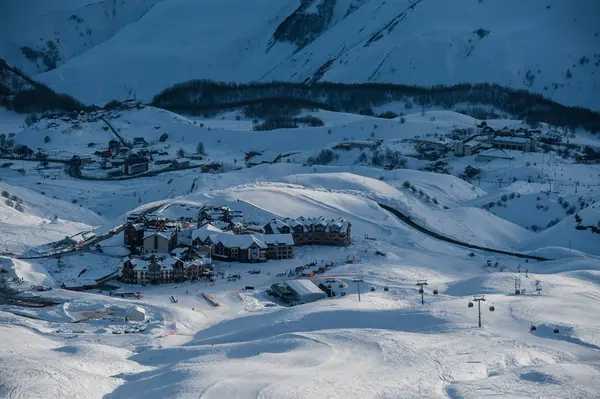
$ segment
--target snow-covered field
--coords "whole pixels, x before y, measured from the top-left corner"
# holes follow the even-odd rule
[[[227,172],[212,174],[190,169],[124,181],[89,181],[72,179],[60,168],[37,169],[37,162],[15,161],[15,165],[0,169],[0,189],[20,198],[25,212],[0,202],[0,233],[5,242],[0,251],[18,253],[94,228],[103,233],[122,223],[127,212],[163,205],[158,212],[172,218],[192,216],[202,204],[225,205],[243,212],[246,220],[266,223],[273,217],[342,217],[353,223],[351,247],[295,247],[295,259],[271,261],[258,265],[216,262],[216,272],[242,274],[239,281],[218,278],[215,284],[191,282],[146,287],[120,284],[118,292],[142,292],[141,299],[119,298],[97,290],[74,292],[61,289],[61,283],[86,282],[112,273],[125,252],[122,233],[102,242],[104,255],[92,250],[56,258],[28,259],[0,258],[1,277],[27,297],[38,296],[61,304],[37,308],[4,303],[0,292],[0,397],[17,398],[349,398],[596,398],[600,389],[600,316],[600,238],[590,230],[576,230],[576,224],[595,226],[600,220],[597,181],[600,169],[541,153],[523,154],[512,161],[480,162],[473,156],[448,159],[451,175],[414,170],[429,163],[409,157],[407,169],[388,170],[355,161],[360,152],[334,150],[339,156],[328,165],[306,166],[307,158],[343,141],[383,139],[383,147],[400,148],[417,135],[443,135],[455,128],[474,127],[475,119],[447,112],[407,115],[405,123],[353,115],[319,112],[325,127],[253,132],[249,121],[234,114],[203,120],[149,108],[125,111],[109,120],[128,141],[143,136],[151,145],[172,155],[180,148],[191,154],[201,140],[208,154],[205,162],[222,162]],[[44,120],[16,134],[14,142],[45,150],[58,158],[92,154],[112,138],[99,121],[82,121],[75,131],[70,121]],[[314,278],[316,283],[334,279],[336,297],[294,307],[284,306],[264,292],[271,284],[289,279],[279,275],[311,262],[332,262],[337,266]],[[430,237],[408,226],[378,203],[398,209],[420,225],[445,236],[476,245],[543,256],[555,260],[537,261],[466,248]],[[292,155],[273,165],[244,167],[245,151],[268,149]],[[456,177],[468,164],[482,168],[482,178],[469,183]],[[470,298],[483,293],[482,328],[477,327],[477,305],[468,308]],[[123,319],[136,305],[144,309],[145,321]],[[552,194],[537,175],[548,176],[551,170],[554,177]],[[423,306],[415,283],[427,279]],[[199,293],[208,292],[221,306],[211,306]],[[52,286],[52,291],[38,292],[30,286]],[[580,221],[566,211],[575,204]],[[362,277],[360,301],[354,279]],[[170,136],[164,143],[156,142],[164,131]],[[522,295],[515,295],[515,282],[520,282]],[[261,274],[247,273],[259,267]]]

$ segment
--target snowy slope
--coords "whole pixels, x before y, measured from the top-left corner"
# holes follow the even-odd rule
[[[22,252],[29,246],[37,246],[50,242],[57,241],[82,231],[89,230],[96,226],[105,222],[103,218],[85,208],[40,194],[24,188],[9,185],[0,181],[0,190],[9,194],[11,198],[15,196],[22,201],[23,212],[17,210],[14,206],[18,201],[12,200],[12,205],[7,204],[3,196],[0,205],[0,252]]]
[[[545,230],[522,243],[522,249],[530,249],[556,246],[567,248],[595,255],[600,256],[600,235],[591,230],[592,226],[600,230],[600,203],[596,203],[584,209],[577,213],[581,219],[581,223],[576,222],[575,215],[569,216],[554,226]],[[585,227],[589,226],[589,229],[581,230],[576,229],[577,224]]]
[[[5,58],[12,64],[18,65],[25,73],[32,75],[53,69],[72,58],[81,54],[115,35],[119,30],[140,19],[158,0],[111,1],[95,0],[66,0],[59,3],[36,0],[15,1],[9,0],[3,3],[3,11],[0,17],[0,58]]]
[[[140,0],[133,2],[95,2],[84,8],[84,2],[73,0],[59,7],[38,0],[9,2],[10,13],[3,13],[0,56],[29,71],[47,69],[42,55],[33,61],[25,59],[19,47],[27,45],[50,56],[59,67],[38,77],[58,92],[66,92],[87,103],[103,104],[110,100],[135,97],[147,101],[164,88],[181,81],[198,78],[232,81],[291,81],[386,82],[422,85],[491,82],[535,91],[563,103],[598,108],[600,42],[595,17],[600,11],[596,2],[585,0],[571,2],[551,1],[543,3],[514,0],[500,2],[465,0],[450,9],[443,0],[405,0],[392,2],[381,0],[311,0],[301,8],[299,0],[264,0],[260,6],[241,0],[173,1]]]

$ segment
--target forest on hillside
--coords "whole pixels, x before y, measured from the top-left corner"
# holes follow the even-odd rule
[[[279,82],[261,83],[228,83],[205,80],[193,80],[174,85],[155,96],[150,105],[178,112],[207,112],[246,106],[263,102],[274,102],[342,112],[373,114],[371,108],[395,101],[405,102],[407,110],[414,105],[421,108],[435,106],[450,109],[460,104],[483,105],[491,106],[516,118],[532,124],[544,122],[557,126],[576,128],[581,127],[595,133],[600,132],[600,113],[583,108],[566,106],[524,90],[516,90],[493,84],[462,84],[451,86],[422,87],[393,84],[349,84],[321,82],[311,84]]]

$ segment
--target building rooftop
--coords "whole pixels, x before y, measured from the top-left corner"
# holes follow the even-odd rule
[[[527,143],[531,141],[531,140],[532,139],[523,137],[505,136],[506,137],[501,136],[497,136],[493,138],[495,142],[500,142],[521,143]]]
[[[478,156],[493,157],[493,158],[504,159],[514,159],[515,157],[514,152],[509,150],[493,149],[479,153]]]
[[[294,242],[292,234],[255,234],[256,237],[268,245],[294,245]]]
[[[276,161],[276,160],[281,154],[282,153],[270,150],[265,150],[267,151],[262,152],[262,154],[253,156],[252,158],[248,160],[248,164],[259,165],[263,163],[272,163]]]
[[[290,290],[294,292],[297,296],[302,297],[316,295],[325,297],[327,295],[311,281],[307,279],[298,279],[296,280],[287,280],[285,283]]]
[[[233,248],[248,248],[254,244],[256,244],[261,248],[267,248],[265,242],[250,234],[237,235],[224,233],[218,233],[211,236],[211,241],[216,244],[221,243],[226,247]]]

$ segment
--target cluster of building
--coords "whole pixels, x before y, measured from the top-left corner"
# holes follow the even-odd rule
[[[462,156],[477,155],[478,160],[485,161],[492,159],[505,158],[510,151],[529,152],[536,152],[538,145],[538,141],[544,143],[560,143],[560,138],[550,133],[543,134],[540,129],[528,129],[521,127],[514,129],[506,127],[499,129],[494,129],[484,121],[477,125],[477,129],[456,129],[452,136],[453,140],[449,142],[445,140],[421,140],[414,146],[420,158],[428,160],[437,160],[451,152],[456,156]]]
[[[192,281],[201,280],[212,280],[214,271],[209,253],[191,247],[189,248],[179,248],[168,254],[156,254],[146,257],[129,257],[124,260],[119,268],[120,273],[119,277],[122,282],[130,284],[159,284],[179,282],[186,280]]]
[[[351,225],[347,220],[319,218],[274,219],[264,225],[244,222],[242,213],[226,207],[204,206],[199,210],[196,221],[188,220],[166,220],[155,215],[133,216],[124,228],[124,244],[140,257],[127,259],[121,266],[121,280],[130,283],[167,283],[190,279],[212,279],[212,259],[230,262],[252,263],[294,258],[293,247],[297,245],[348,245],[351,241]]]
[[[523,128],[513,129],[506,127],[496,130],[491,127],[485,121],[476,127],[480,129],[479,133],[453,143],[454,156],[461,156],[472,155],[477,153],[482,154],[485,159],[480,160],[488,160],[485,156],[486,151],[491,153],[495,150],[504,150],[526,152],[535,152],[537,148],[537,141],[535,136],[542,132],[538,130],[531,130]]]
[[[104,150],[96,151],[95,155],[101,158],[100,167],[103,169],[115,169],[119,170],[126,175],[133,175],[143,173],[149,171],[149,160],[150,152],[144,149],[140,149],[148,144],[142,136],[134,138],[133,146],[139,148],[136,150],[129,146],[122,145],[120,141],[113,139],[108,142],[108,148]]]

